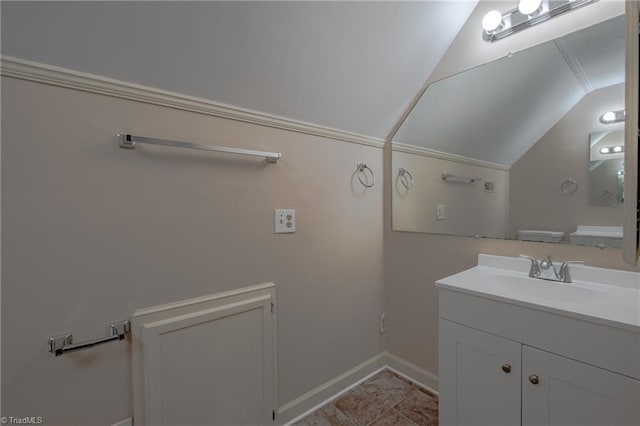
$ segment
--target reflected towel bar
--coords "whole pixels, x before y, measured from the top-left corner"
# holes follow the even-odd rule
[[[282,153],[259,151],[246,149],[218,146],[198,144],[194,143],[160,139],[137,136],[129,134],[118,134],[118,144],[120,148],[131,149],[135,149],[136,143],[158,145],[173,147],[211,151],[226,153],[265,157],[269,163],[275,163],[282,158]]]
[[[72,344],[72,334],[68,333],[52,337],[48,339],[48,350],[56,356],[59,356],[65,353],[93,347],[105,343],[117,340],[123,340],[126,334],[130,332],[130,322],[126,320],[110,324],[110,335],[106,337],[101,338],[76,344]]]
[[[447,181],[445,182],[464,183],[473,183],[473,182],[482,180],[481,178],[477,177],[459,177],[452,174],[443,173],[442,176],[442,180]]]

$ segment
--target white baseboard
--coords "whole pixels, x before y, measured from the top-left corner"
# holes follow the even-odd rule
[[[438,383],[437,376],[388,352],[383,352],[345,372],[297,398],[285,404],[278,409],[278,415],[276,421],[277,425],[289,425],[294,423],[322,406],[338,397],[380,371],[387,368],[421,386],[437,395]]]
[[[124,420],[123,420],[112,425],[113,426],[133,426],[133,418],[128,418]]]
[[[293,423],[299,419],[314,411],[318,408],[337,397],[384,368],[385,368],[385,354],[384,352],[377,355],[317,387],[295,399],[279,407],[276,423],[280,425]]]
[[[437,395],[438,395],[438,376],[411,363],[395,355],[385,352],[385,359],[387,367],[400,375],[414,382],[424,388]]]

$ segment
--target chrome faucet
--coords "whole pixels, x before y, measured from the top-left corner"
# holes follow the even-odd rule
[[[557,271],[550,256],[547,256],[539,262],[535,258],[528,256],[520,255],[520,257],[528,259],[531,261],[531,267],[529,273],[529,277],[553,281],[568,283],[572,282],[569,269],[569,264],[585,264],[581,261],[569,261],[563,262]]]

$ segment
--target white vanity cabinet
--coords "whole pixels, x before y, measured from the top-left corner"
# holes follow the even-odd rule
[[[592,425],[640,425],[640,381],[603,369],[523,345],[522,358],[523,367],[522,382],[522,426],[531,426],[552,425],[556,426],[575,425],[585,426]]]
[[[621,425],[636,426],[640,424],[640,381],[629,377],[532,347],[465,326],[441,319],[439,324],[440,340],[440,425],[479,425],[570,426],[612,426]]]
[[[580,266],[573,269],[574,283],[556,283],[527,277],[528,264],[517,259],[480,255],[478,266],[438,281],[439,309],[439,418],[441,426],[481,425],[566,426],[640,426],[640,274]]]
[[[439,377],[439,417],[440,425],[478,425],[511,426],[520,424],[521,412],[520,406],[521,368],[521,344],[444,320],[439,321]]]

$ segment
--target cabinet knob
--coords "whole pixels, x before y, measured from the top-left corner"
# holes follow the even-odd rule
[[[530,375],[529,378],[530,383],[537,385],[539,382],[539,377],[536,375]]]
[[[504,373],[510,373],[511,371],[511,365],[507,363],[504,363],[501,368]]]

